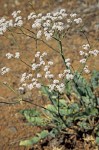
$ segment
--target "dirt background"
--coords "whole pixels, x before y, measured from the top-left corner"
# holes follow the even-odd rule
[[[30,104],[25,103],[19,104],[15,104],[11,105],[3,103],[0,103],[0,150],[29,150],[29,148],[19,146],[19,141],[25,139],[27,139],[33,136],[36,132],[40,130],[38,127],[33,127],[25,122],[21,115],[19,114],[19,110],[27,108],[31,108],[34,107]],[[44,13],[52,11],[56,11],[57,9],[64,8],[69,12],[74,12],[78,13],[81,18],[83,18],[85,26],[84,25],[84,30],[91,44],[91,48],[98,49],[99,47],[99,1],[97,0],[32,0],[33,8],[37,11],[35,12],[40,12]],[[23,64],[17,61],[18,60],[12,61],[10,61],[5,58],[5,54],[12,51],[14,52],[18,50],[19,50],[13,42],[8,40],[4,37],[0,37],[0,68],[2,68],[5,64],[5,66],[9,66],[13,69],[12,73],[10,73],[2,77],[0,75],[0,81],[2,82],[7,81],[16,91],[19,84],[19,80],[21,73],[27,71],[27,67]],[[65,55],[68,57],[72,58],[74,66],[74,68],[78,68],[78,64],[77,62],[79,59],[78,51],[81,49],[81,45],[87,43],[87,42],[84,36],[80,33],[76,33],[73,31],[67,38],[64,42]],[[10,16],[13,11],[16,10],[22,10],[22,13],[24,16],[28,14],[33,11],[27,0],[21,1],[23,0],[0,0],[0,17],[5,16]],[[36,50],[35,47],[35,43],[32,39],[28,39],[21,36],[20,38],[16,35],[17,40],[18,38],[18,43],[20,46],[20,53],[24,56],[23,59],[27,61],[33,60],[32,59],[32,55],[30,54],[34,54]],[[39,42],[38,49],[40,49],[43,53],[43,51],[47,51],[50,59],[50,58],[54,59],[55,64],[53,68],[54,72],[55,73],[60,72],[59,71],[63,66],[60,59],[59,59],[58,55],[46,46],[44,44],[40,43]],[[13,102],[17,100],[17,96],[3,85],[0,85],[0,102]],[[30,99],[37,104],[44,104],[44,97],[39,93],[36,90],[32,92],[27,92],[23,95],[26,99]],[[95,57],[97,58],[93,58],[89,61],[89,65],[91,69],[95,69],[95,68],[99,70],[99,57]],[[52,42],[49,43],[55,48],[56,44]],[[77,148],[82,150],[84,149],[80,147],[79,147]]]

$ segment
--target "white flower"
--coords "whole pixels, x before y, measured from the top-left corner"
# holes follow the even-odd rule
[[[9,72],[10,70],[10,68],[4,67],[2,68],[1,69],[1,75],[3,75]]]
[[[25,77],[21,77],[20,82],[22,83],[27,79]]]
[[[15,58],[19,59],[20,57],[20,53],[18,52],[15,53]]]
[[[38,81],[37,80],[36,78],[32,78],[33,83],[34,81]]]
[[[43,65],[45,65],[45,63],[42,59],[42,61],[40,61],[40,66]]]
[[[40,28],[41,26],[41,21],[43,20],[39,19],[36,19],[34,23],[33,25],[32,23],[32,28]]]
[[[84,51],[80,51],[79,53],[81,56],[84,55]]]
[[[22,92],[25,90],[24,87],[19,87],[19,91]]]
[[[63,74],[70,73],[71,72],[70,69],[65,69]]]
[[[37,66],[38,67],[36,63],[35,63],[33,64],[32,65],[32,70],[36,70]]]
[[[26,77],[26,72],[22,74],[22,77]]]
[[[53,65],[53,62],[52,61],[48,61],[48,65]]]
[[[90,47],[90,45],[89,44],[86,44],[82,45],[82,47],[84,50],[88,50]]]
[[[45,73],[47,70],[48,72],[48,70],[50,66],[46,65],[44,68]]]
[[[40,29],[37,33],[37,38],[40,39],[42,34],[42,31]]]
[[[12,15],[14,18],[17,17],[17,11],[14,11],[12,14]]]
[[[9,20],[8,22],[8,26],[11,27],[13,27],[13,20]]]
[[[74,77],[74,75],[70,74],[66,74],[66,79],[68,80],[72,80]]]
[[[60,13],[65,13],[67,11],[64,9],[60,9]]]
[[[33,19],[35,19],[37,17],[35,13],[33,12],[28,15],[28,20]]]
[[[90,74],[90,69],[89,71],[87,64],[84,68],[84,72],[88,74],[89,72]]]
[[[39,72],[37,75],[37,78],[41,78],[42,76]]]
[[[32,83],[30,84],[28,84],[27,87],[29,90],[32,90],[34,87]]]
[[[22,16],[19,16],[15,18],[15,22],[20,21],[18,20],[22,20]]]
[[[39,12],[38,17],[42,17],[42,13],[40,13]]]
[[[74,19],[74,22],[76,22],[76,24],[82,23],[82,19],[80,18],[76,18],[78,19]]]
[[[48,71],[47,70],[46,75],[49,75],[50,73],[50,71]]]
[[[28,74],[26,77],[26,79],[30,79],[33,75],[32,74]]]
[[[32,24],[32,28],[36,28],[36,24]]]
[[[53,74],[49,74],[48,77],[49,78],[51,79],[55,77],[54,76]]]
[[[42,16],[41,20],[42,18],[42,21],[44,21],[48,18],[46,16]]]
[[[41,88],[41,84],[39,83],[37,83],[36,86],[36,88]]]
[[[88,53],[85,53],[85,56],[88,56]]]
[[[56,85],[54,84],[50,84],[49,86],[49,90],[50,92],[53,91]]]
[[[63,77],[63,74],[60,74],[58,75],[60,79],[61,78]]]
[[[62,83],[61,82],[60,87],[65,87],[64,83]]]
[[[54,85],[55,84],[58,84],[59,82],[59,80],[53,80]]]
[[[6,53],[6,57],[9,59],[13,58],[13,54],[9,53]]]
[[[53,30],[57,30],[56,29],[60,31],[64,30],[64,24],[61,22],[56,22],[58,23],[54,23],[52,27]]]
[[[7,20],[3,17],[0,19],[0,25]]]
[[[21,76],[20,82],[22,83],[23,82],[26,80],[26,73],[23,73]]]
[[[64,92],[65,86],[62,82],[61,84],[57,85],[56,87],[59,92],[62,93]]]
[[[67,19],[67,23],[71,23],[72,22],[71,19]]]
[[[86,59],[84,58],[80,60],[80,64],[81,62],[82,64],[86,62]]]
[[[84,72],[88,74],[90,73],[90,70],[86,69],[84,69]]]
[[[21,87],[26,87],[28,85],[25,83],[21,85],[23,86]]]
[[[49,40],[51,40],[52,36],[52,34],[47,32],[44,32],[47,42]]]
[[[37,82],[37,80],[32,83],[34,87],[35,85],[36,87]]]
[[[47,53],[45,52],[41,55],[43,56],[47,56]]]
[[[70,61],[70,58],[68,58],[66,59],[65,60],[66,63]]]
[[[21,14],[21,11],[19,9],[18,11],[14,11],[12,14],[12,15],[15,19],[20,12]]]
[[[66,66],[69,67],[71,65],[70,60],[70,58],[66,58],[68,59],[65,59]]]
[[[35,57],[40,57],[40,52],[37,52],[35,55]]]
[[[77,14],[75,13],[71,13],[70,16],[71,17],[73,18],[77,16]]]
[[[99,50],[96,50],[96,49],[92,51],[89,51],[89,54],[91,54],[95,56],[97,56],[99,54]]]
[[[43,23],[43,27],[50,27],[50,23],[46,21],[46,22]]]
[[[68,67],[70,67],[71,63],[69,62],[67,62],[66,65]]]
[[[24,21],[20,20],[16,23],[16,27],[17,26],[21,27],[23,24],[23,22]]]
[[[46,73],[45,76],[46,80],[48,77],[48,75]]]

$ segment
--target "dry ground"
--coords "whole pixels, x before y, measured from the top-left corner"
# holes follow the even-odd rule
[[[30,148],[21,147],[20,148],[18,144],[21,139],[26,139],[33,136],[36,132],[40,130],[39,128],[35,128],[25,123],[22,117],[18,112],[19,110],[33,107],[32,105],[24,103],[20,104],[10,105],[2,103],[0,105],[0,150],[27,150]],[[55,10],[61,8],[66,8],[68,12],[77,12],[83,19],[85,23],[85,25],[84,30],[85,30],[92,47],[93,47],[98,50],[99,44],[99,4],[97,0],[32,0],[33,5],[34,9],[38,12],[43,12],[43,13]],[[15,52],[18,49],[12,41],[9,42],[6,38],[2,37],[0,37],[0,68],[5,65],[9,66],[10,65],[13,69],[13,71],[11,75],[10,73],[4,77],[0,77],[0,82],[7,81],[17,90],[17,85],[19,85],[19,78],[21,73],[27,70],[27,67],[23,64],[17,61],[12,61],[10,62],[4,57],[7,52],[11,51]],[[77,64],[78,66],[77,60],[79,60],[79,57],[78,52],[80,49],[81,44],[85,43],[87,42],[85,38],[81,33],[75,34],[73,30],[73,33],[69,35],[64,43],[65,54],[73,59],[73,63],[76,69],[78,67]],[[14,10],[18,10],[18,9],[22,10],[22,11],[24,15],[32,11],[32,9],[29,4],[27,0],[21,1],[23,0],[0,0],[0,17],[10,15]],[[24,37],[19,38],[16,35],[18,39],[18,43],[20,46],[21,51],[19,52],[26,58],[28,58],[28,61],[32,59],[32,55],[30,54],[34,54],[36,50],[35,49],[35,42],[31,39],[24,39]],[[57,74],[61,68],[62,67],[61,63],[61,59],[60,61],[57,54],[40,42],[38,48],[42,51],[47,51],[50,58],[54,59],[55,63],[53,70]],[[15,101],[18,98],[15,94],[5,87],[1,85],[0,86],[0,101],[11,102]],[[24,95],[23,96],[28,99],[31,98],[34,102],[43,104],[43,97],[36,91],[33,92],[29,92]],[[99,59],[98,57],[94,59],[92,59],[89,63],[91,69],[95,69],[96,67],[99,71]],[[51,45],[56,46],[55,43],[51,42]],[[84,149],[78,146],[79,150],[83,150]]]

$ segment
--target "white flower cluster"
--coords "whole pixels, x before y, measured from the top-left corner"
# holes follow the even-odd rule
[[[85,58],[89,55],[90,45],[88,44],[84,44],[83,46],[82,44],[83,51],[82,49],[79,53],[80,55],[85,57]],[[81,62],[82,64],[82,61]]]
[[[39,83],[37,78],[33,78],[33,75],[31,74],[27,74],[26,72],[22,74],[20,81],[22,85],[23,86],[19,87],[19,90],[22,88],[26,87],[27,89],[31,90],[36,87],[37,88],[41,88],[41,84]],[[38,74],[36,75],[40,77],[40,74]]]
[[[69,67],[70,67],[71,63],[70,62],[70,58],[66,58],[68,59],[65,59],[66,66]]]
[[[65,88],[64,82],[63,84],[62,81],[64,78],[68,80],[72,80],[74,77],[70,70],[71,69],[67,69],[62,72],[64,73],[59,74],[58,77],[60,79],[55,79],[54,76],[55,75],[51,73],[50,69],[53,64],[53,61],[50,60],[46,62],[44,60],[44,56],[47,56],[47,53],[45,52],[41,54],[38,50],[38,52],[36,52],[35,56],[35,60],[36,62],[31,65],[31,69],[34,71],[37,71],[35,72],[35,76],[34,78],[34,73],[30,74],[31,73],[27,74],[29,73],[23,73],[20,80],[21,84],[21,85],[20,90],[21,88],[21,87],[25,87],[30,90],[31,90],[35,87],[37,88],[41,88],[41,79],[44,78],[42,79],[46,79],[48,80],[50,84],[48,84],[49,89],[50,93],[52,90],[56,90],[60,92],[60,93],[64,93],[63,92]],[[68,67],[69,65],[70,67],[71,62],[70,64],[70,58],[66,58],[68,59],[65,59],[65,61]],[[42,70],[42,74],[38,72],[40,71]],[[37,62],[39,63],[36,63]],[[52,80],[49,80],[50,79]]]
[[[84,56],[84,59],[79,62],[84,63],[86,62],[86,60],[85,60],[87,56],[91,55],[96,56],[99,54],[99,50],[95,49],[96,50],[90,50],[90,45],[89,44],[85,44],[81,47],[83,48],[83,52],[82,50],[78,53],[82,56]]]
[[[54,76],[49,70],[51,65],[52,67],[53,63],[52,61],[48,61],[48,64],[44,66],[45,76],[46,79],[50,79],[54,78]]]
[[[14,22],[15,22],[13,25],[13,27],[21,27],[23,24],[22,16],[18,16],[19,13],[20,15],[21,11],[19,9],[18,11],[14,11],[12,14],[13,18],[14,18]]]
[[[96,50],[90,50],[90,45],[89,44],[85,44],[83,45],[82,46],[83,50],[82,50],[79,52],[80,56],[84,56],[83,57],[80,61],[80,63],[85,64],[87,60],[87,57],[91,55],[93,56],[97,56],[99,54],[99,50],[95,49]],[[85,65],[84,70],[84,72],[88,74],[89,72],[90,74],[90,69],[89,71],[88,66]]]
[[[90,54],[94,56],[97,56],[99,54],[99,50],[95,49],[96,50],[90,50],[90,45],[89,44],[85,44],[82,46],[83,50],[86,50],[88,52],[82,51],[79,52],[80,55],[85,57],[85,58]]]
[[[21,53],[17,52],[14,54],[10,53],[6,53],[6,55],[7,59],[16,58],[16,59],[20,58],[20,54]],[[1,75],[3,75],[9,72],[10,70],[10,68],[4,67],[2,68],[1,69]]]
[[[0,35],[3,35],[5,31],[6,33],[7,29],[7,28],[12,27],[13,27],[13,20],[6,21],[6,20],[3,16],[0,20]]]
[[[60,92],[61,93],[63,93],[65,88],[65,84],[61,82],[63,81],[59,80],[53,79],[53,83],[49,85],[49,90],[50,92],[54,90],[56,90]],[[70,69],[67,69],[62,72],[64,73],[58,74],[59,79],[63,79],[61,80],[65,79],[69,80],[73,80],[74,76],[71,72]]]
[[[45,52],[41,54],[39,53],[41,52],[37,52],[35,55],[35,58],[39,58],[39,63],[33,63],[32,66],[32,70],[37,70],[35,69],[42,67],[40,66],[44,66],[44,69],[43,69],[45,73],[45,78],[48,79],[49,78],[50,79],[54,77],[54,75],[50,73],[52,72],[49,71],[51,65],[52,67],[53,63],[52,61],[48,61],[47,66],[46,64],[43,58],[43,57],[47,55],[47,53]],[[37,77],[38,77],[38,76],[37,75]]]
[[[9,72],[10,70],[10,68],[5,67],[1,68],[1,72],[0,70],[1,75],[3,75]]]
[[[6,57],[9,59],[13,58],[13,54],[9,53],[6,53]]]
[[[53,80],[53,83],[49,85],[49,90],[50,92],[54,90],[56,90],[60,92],[61,93],[63,93],[65,88],[65,87],[64,83],[59,83],[59,80]]]
[[[3,35],[5,31],[6,32],[8,28],[10,28],[10,27],[21,27],[23,25],[23,21],[21,16],[16,16],[22,11],[19,10],[19,11],[15,11],[12,13],[13,19],[7,20],[3,17],[0,20],[0,35]],[[13,20],[14,19],[14,20]]]
[[[85,62],[86,64],[86,59],[84,58],[80,60],[80,63],[84,64]]]
[[[17,52],[14,54],[10,53],[6,53],[6,57],[9,59],[14,58],[19,59],[20,58],[20,54],[21,53]]]
[[[90,72],[90,70],[89,70],[87,65],[85,65],[84,70],[85,73],[89,74]]]
[[[89,50],[90,46],[89,44],[83,44],[82,47],[84,50]]]
[[[33,77],[33,74],[31,74],[23,73],[21,77],[20,81],[22,85],[20,88],[25,86],[26,87],[30,90],[32,90],[35,86],[37,88],[41,88],[41,82],[40,84],[39,80],[42,76],[42,74],[37,72],[36,74],[36,78]],[[39,62],[38,63],[34,63],[31,65],[31,69],[35,71],[36,71],[38,67],[40,69],[43,65],[44,69],[43,69],[45,76],[45,78],[53,78],[53,76],[50,72],[49,69],[52,64],[53,66],[53,62],[52,61],[48,61],[47,66],[44,60],[44,56],[45,56],[48,54],[45,52],[41,54],[39,51],[37,53],[36,51],[35,58],[38,59]]]
[[[48,14],[42,15],[41,13],[37,15],[37,14],[33,12],[29,14],[27,18],[29,19],[27,20],[33,19],[34,21],[33,25],[32,23],[32,28],[35,29],[39,29],[37,33],[37,37],[38,39],[41,38],[42,35],[44,34],[44,35],[46,39],[46,40],[50,40],[54,35],[57,31],[57,33],[60,32],[61,32],[68,28],[73,24],[71,23],[75,23],[77,24],[82,23],[82,19],[81,18],[77,18],[77,14],[76,13],[68,14],[67,14],[65,9],[60,9],[59,11],[51,13],[46,13]]]
[[[92,51],[89,51],[89,55],[90,54],[94,56],[97,56],[99,54],[99,50],[96,49]]]
[[[77,24],[82,23],[82,19],[81,18],[77,18],[73,20],[75,21],[74,22]]]
[[[43,35],[45,36],[46,40],[50,40],[55,34],[56,32],[58,33],[64,31],[64,30],[69,28],[73,23],[80,24],[78,23],[82,23],[82,19],[78,17],[76,13],[67,14],[65,9],[60,9],[59,11],[45,14],[46,15],[42,15],[42,13],[36,14],[35,12],[31,12],[27,17],[28,20],[32,19],[34,21],[32,25],[33,30],[34,29],[38,29],[36,28],[40,29],[37,31],[37,38],[39,39]],[[19,9],[18,11],[14,11],[12,14],[13,19],[12,19],[8,21],[7,22],[5,18],[1,18],[0,21],[0,34],[3,35],[4,33],[7,29],[7,28],[12,27],[19,27],[23,26],[23,21],[22,16],[18,15],[22,12]]]
[[[47,55],[47,53],[45,52],[42,54],[39,53],[41,52],[38,52],[34,55],[36,56],[34,57],[39,59],[39,63],[33,63],[31,67],[32,67],[32,70],[35,70],[43,65],[45,65],[45,60],[44,62],[43,57]]]

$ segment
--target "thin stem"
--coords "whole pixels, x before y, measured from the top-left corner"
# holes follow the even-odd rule
[[[42,106],[36,104],[30,101],[22,99],[24,98],[20,96],[11,86],[6,83],[3,83],[3,85],[4,85],[9,89],[12,91],[18,96],[19,100],[15,102],[4,102],[6,101],[0,102],[1,103],[10,104],[14,104],[22,102],[22,101],[27,102],[34,105],[35,106],[40,107],[38,108],[42,108],[56,115],[58,114]],[[1,81],[0,83],[2,84]]]
[[[58,40],[60,52],[62,58],[66,68],[68,68],[66,65],[65,58],[63,53],[62,44],[61,40]]]
[[[58,109],[58,115],[64,124],[66,126],[67,126],[63,118],[60,113],[60,105],[59,98],[60,100],[59,94],[58,92],[58,107],[57,105]]]
[[[2,84],[5,86],[13,92],[19,97],[19,95],[9,84],[5,83]]]
[[[32,67],[20,58],[21,63],[22,62],[30,68]]]
[[[29,34],[23,33],[25,32],[21,29],[20,29],[24,35],[34,39],[42,42],[50,48],[58,53],[61,53],[59,51],[55,49],[50,45],[42,39],[37,39],[36,37],[28,35]],[[34,32],[26,28],[23,28],[30,32],[36,35]],[[16,33],[19,34],[21,33]]]
[[[90,56],[90,53],[86,58],[86,63],[84,63],[80,72],[80,76],[81,74],[82,76],[83,70]],[[84,35],[86,39],[88,44],[89,44],[90,48],[91,51],[91,45],[89,40],[84,31],[82,31],[80,32],[84,34],[82,35]],[[78,70],[79,70],[79,69],[78,68]]]

